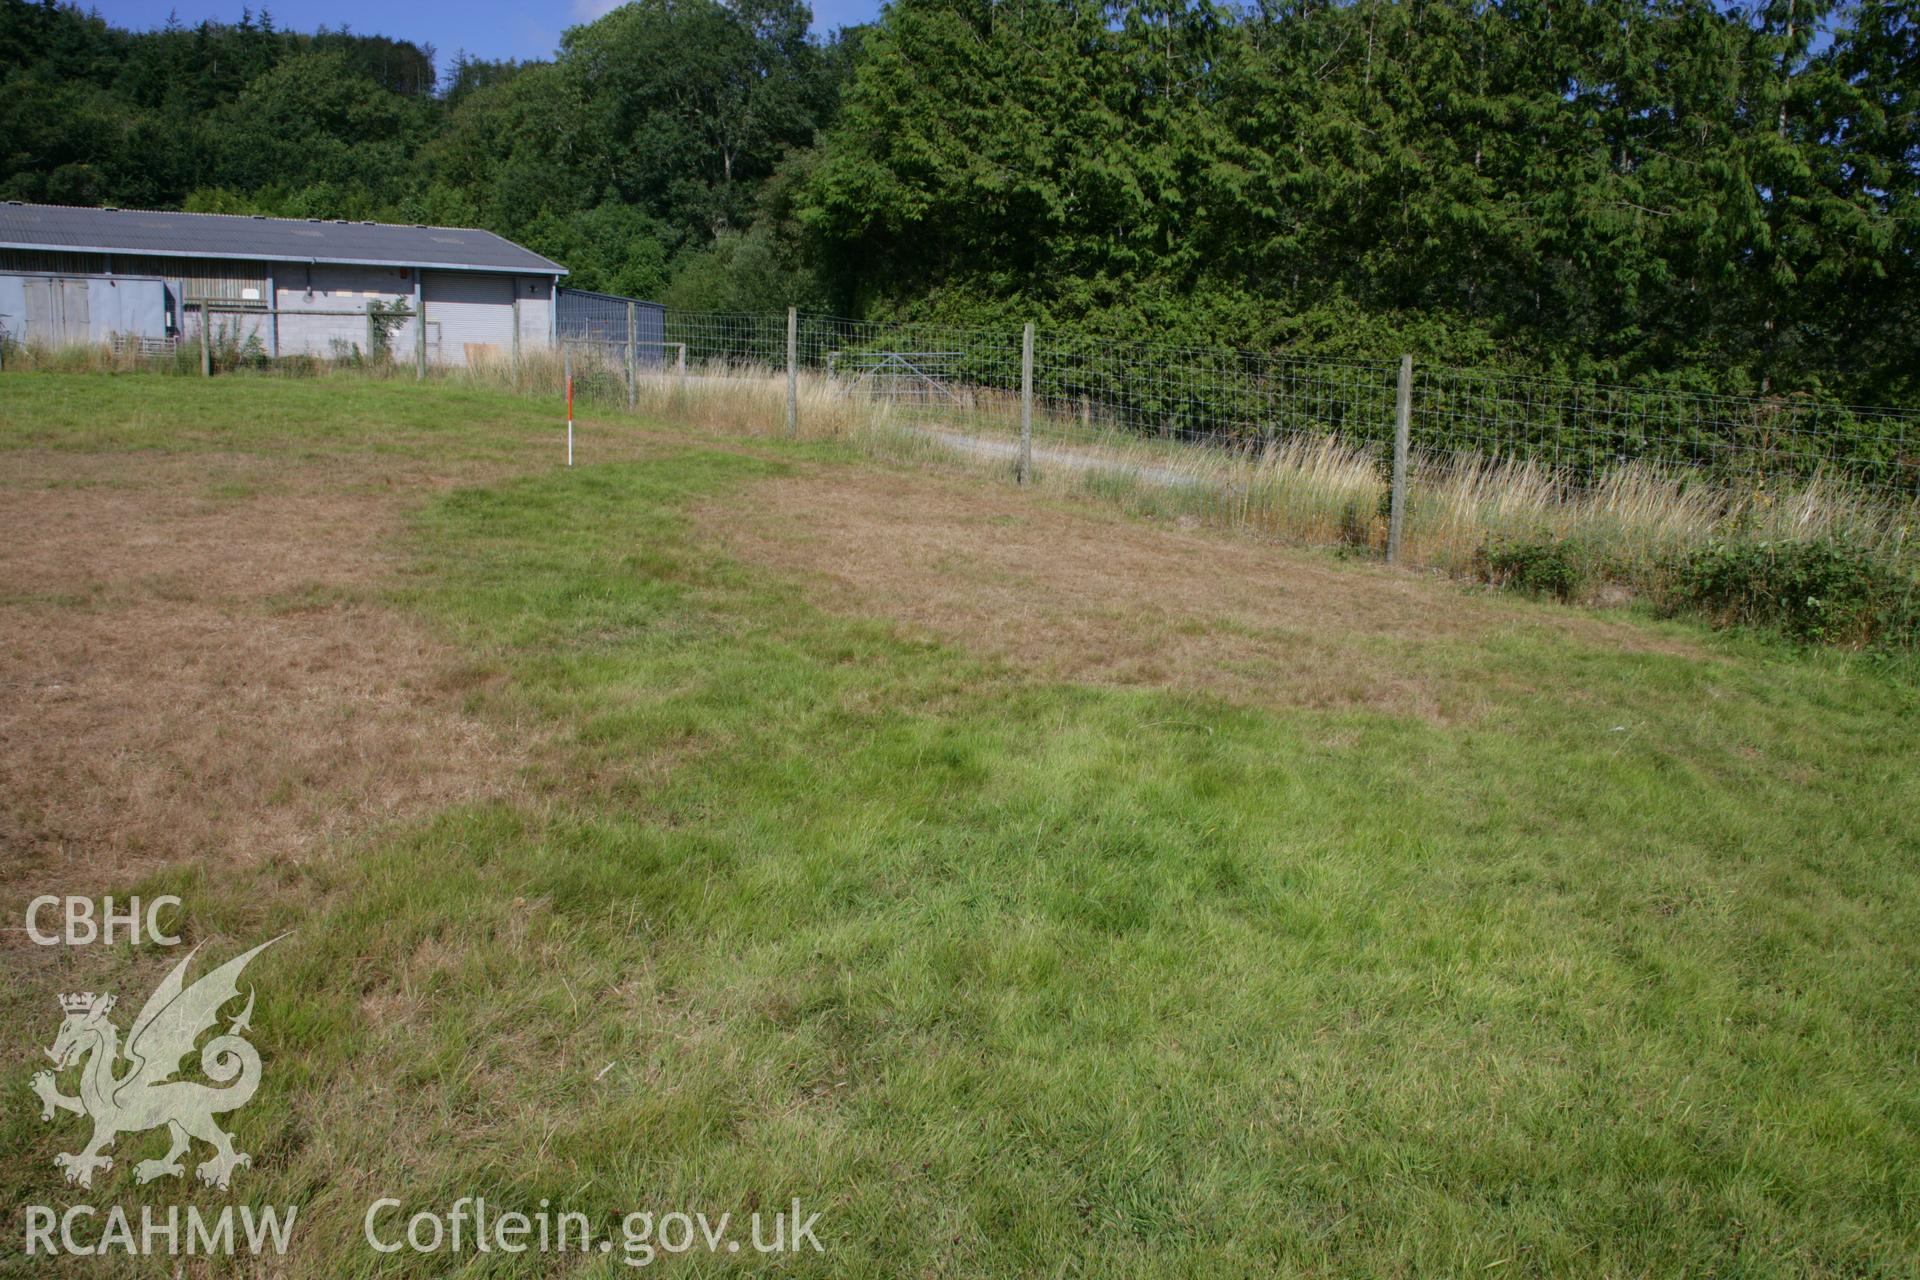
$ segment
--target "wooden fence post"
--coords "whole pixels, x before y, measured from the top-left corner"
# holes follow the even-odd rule
[[[211,346],[211,303],[203,300],[202,307],[201,360],[203,377],[212,378]]]
[[[636,353],[635,348],[637,336],[636,311],[636,304],[630,300],[626,303],[627,321],[626,374],[629,410],[633,411],[637,406],[636,363]]]
[[[787,320],[787,413],[786,430],[788,438],[797,438],[797,308],[789,306]]]
[[[1020,485],[1029,484],[1031,477],[1032,447],[1032,419],[1033,397],[1032,386],[1035,326],[1030,322],[1024,325],[1022,339],[1021,376],[1021,437],[1017,479]]]
[[[416,381],[424,381],[427,367],[427,332],[426,315],[424,307],[423,273],[417,266],[414,270],[414,305],[416,324]]]
[[[278,360],[281,354],[280,345],[278,288],[277,273],[270,269],[266,278],[269,325],[269,354],[272,359]]]
[[[1408,354],[1402,356],[1398,382],[1388,538],[1386,557],[1389,563],[1396,563],[1401,555],[1405,518],[1409,461],[1413,357]]]

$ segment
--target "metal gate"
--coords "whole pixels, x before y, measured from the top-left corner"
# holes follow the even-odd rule
[[[912,351],[866,350],[833,354],[832,370],[836,375],[852,379],[852,389],[867,393],[874,399],[899,404],[938,406],[960,403],[956,375],[962,351]]]

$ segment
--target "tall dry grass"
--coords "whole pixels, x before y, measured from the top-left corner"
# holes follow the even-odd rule
[[[164,355],[144,354],[136,347],[107,344],[76,344],[54,347],[20,344],[9,341],[0,347],[0,370],[66,373],[97,373],[122,374],[146,371],[185,371],[189,363],[194,373],[199,371],[199,349],[197,345],[183,345]]]

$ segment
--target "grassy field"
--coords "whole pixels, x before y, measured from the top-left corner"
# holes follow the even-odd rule
[[[9,926],[35,893],[181,895],[188,939],[216,961],[288,931],[250,970],[264,1084],[229,1124],[254,1161],[227,1193],[131,1175],[165,1140],[128,1136],[91,1192],[63,1186],[52,1158],[85,1138],[76,1116],[44,1125],[26,1084],[58,1028],[60,991],[118,991],[128,1017],[178,952],[7,944],[0,1179],[8,1204],[298,1204],[295,1243],[285,1258],[185,1273],[313,1276],[631,1275],[624,1255],[376,1254],[360,1224],[376,1198],[439,1212],[459,1198],[582,1211],[608,1233],[631,1211],[817,1210],[821,1254],[659,1257],[658,1270],[835,1276],[1914,1275],[1920,1250],[1920,695],[1912,666],[1550,606],[1089,508],[811,445],[627,417],[582,423],[579,468],[562,472],[552,407],[473,387],[11,374],[0,378],[0,879]],[[76,1258],[38,1273],[156,1275],[155,1263]],[[26,1268],[16,1208],[2,1265]]]

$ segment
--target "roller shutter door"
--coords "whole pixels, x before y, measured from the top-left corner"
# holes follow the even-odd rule
[[[462,366],[489,360],[504,360],[510,357],[513,335],[513,289],[511,277],[468,273],[427,272],[422,280],[429,342],[429,357],[437,363]]]

